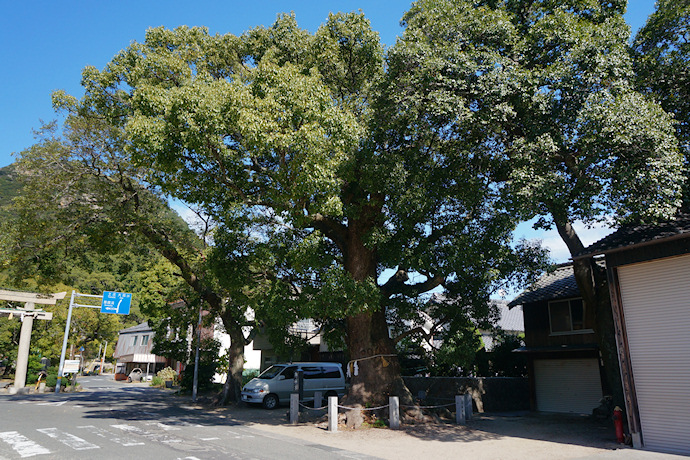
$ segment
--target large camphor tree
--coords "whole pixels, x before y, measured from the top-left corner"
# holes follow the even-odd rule
[[[464,149],[490,166],[482,172],[492,179],[511,214],[525,220],[537,218],[537,227],[556,229],[573,257],[585,249],[573,225],[579,221],[589,224],[607,221],[613,225],[628,221],[671,217],[680,203],[683,178],[683,157],[679,152],[671,119],[654,100],[635,90],[631,58],[628,45],[629,29],[623,18],[626,1],[567,0],[558,2],[518,0],[442,1],[417,1],[403,19],[406,31],[389,56],[388,86],[390,131],[397,135],[396,148],[404,150],[430,136],[442,139],[438,145],[448,149]],[[590,258],[574,260],[575,276],[584,300],[588,322],[594,326],[605,367],[607,383],[617,405],[623,402],[610,303],[605,270]]]
[[[677,134],[681,144],[686,150],[690,149],[690,2],[684,1],[661,0],[656,2],[656,10],[648,19],[644,27],[637,32],[633,44],[633,61],[637,84],[641,91],[657,98],[664,109],[675,117]]]
[[[442,287],[456,302],[435,306],[431,314],[451,329],[458,323],[465,325],[467,317],[486,318],[489,294],[510,282],[519,282],[543,262],[543,252],[535,246],[511,241],[515,220],[504,205],[502,190],[491,177],[496,163],[463,144],[451,145],[443,132],[398,133],[389,120],[391,100],[381,95],[392,86],[379,39],[362,14],[334,14],[313,34],[299,28],[293,15],[281,15],[271,28],[256,28],[240,36],[210,35],[204,28],[151,29],[144,40],[123,50],[103,69],[86,68],[82,76],[86,95],[80,100],[58,93],[55,102],[81,116],[103,119],[123,130],[127,141],[125,149],[135,163],[149,170],[146,180],[181,200],[197,204],[223,228],[234,228],[232,222],[243,218],[261,247],[263,267],[246,266],[260,285],[264,301],[285,318],[310,317],[318,321],[332,340],[342,339],[352,362],[351,402],[379,402],[391,393],[410,399],[402,381],[393,338],[389,337],[388,317],[413,317],[425,304],[423,294]],[[216,245],[224,247],[234,233],[219,230]]]

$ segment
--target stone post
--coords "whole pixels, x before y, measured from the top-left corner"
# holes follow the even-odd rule
[[[465,424],[466,419],[465,412],[465,400],[464,395],[456,395],[455,398],[456,420],[456,424]]]
[[[23,320],[21,328],[17,359],[14,387],[14,391],[18,391],[25,387],[26,381],[32,329],[34,317],[32,311],[35,307],[33,302],[26,302],[24,310],[28,312],[23,315]]]
[[[330,396],[328,399],[328,432],[336,432],[338,424],[338,406],[337,408],[338,400],[338,396]]]
[[[472,400],[472,395],[469,393],[465,393],[464,397],[465,403],[465,417],[467,421],[471,420],[472,418],[473,411],[472,404],[473,398]]]
[[[389,424],[391,429],[399,429],[400,427],[399,399],[399,397],[395,396],[391,396],[389,399]]]
[[[290,423],[294,425],[298,423],[299,415],[299,393],[291,393],[290,398]]]

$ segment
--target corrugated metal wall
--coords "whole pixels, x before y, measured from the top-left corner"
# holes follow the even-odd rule
[[[618,273],[622,301],[640,417],[643,443],[648,448],[686,454],[690,454],[690,256],[686,255],[620,267]]]

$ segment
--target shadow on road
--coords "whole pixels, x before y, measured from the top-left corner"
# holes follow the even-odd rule
[[[411,436],[443,442],[469,442],[487,440],[496,440],[506,437],[519,438],[600,448],[609,449],[615,449],[621,446],[615,442],[615,431],[612,421],[596,419],[586,416],[529,413],[513,416],[482,414],[475,414],[474,418],[463,427],[451,424],[421,425],[404,427],[404,431]]]
[[[125,421],[160,421],[168,425],[236,426],[258,424],[287,426],[287,406],[272,411],[242,404],[236,406],[214,407],[211,398],[200,398],[198,404],[192,403],[190,395],[179,395],[169,390],[163,390],[142,385],[137,386],[124,384],[112,389],[94,389],[81,392],[57,395],[53,394],[14,396],[18,400],[58,405],[67,403],[82,406],[85,410],[83,418],[110,419]],[[510,437],[607,449],[615,449],[620,447],[615,441],[615,432],[612,421],[580,416],[528,413],[517,415],[475,414],[474,418],[464,426],[447,423],[433,423],[402,426],[400,432],[415,438],[446,443],[455,443],[497,440]],[[310,423],[314,429],[321,431],[324,426],[323,422],[318,424],[315,419]]]

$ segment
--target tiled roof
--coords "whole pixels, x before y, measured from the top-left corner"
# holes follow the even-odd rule
[[[124,334],[137,332],[150,331],[152,330],[147,321],[137,325],[133,326],[119,331],[119,334]]]
[[[604,238],[594,243],[579,253],[575,255],[574,259],[610,252],[630,246],[648,243],[669,238],[681,238],[690,237],[690,214],[686,213],[678,213],[676,217],[672,220],[653,224],[634,224],[623,226],[615,232]]]
[[[521,307],[512,309],[508,307],[508,301],[499,300],[494,300],[493,302],[498,305],[500,316],[496,326],[505,331],[524,331],[524,319],[522,309]]]
[[[577,297],[581,295],[575,279],[573,268],[571,263],[558,265],[554,271],[543,275],[533,286],[523,292],[508,304],[509,308],[519,305],[550,299]]]
[[[508,301],[492,299],[491,302],[497,306],[499,311],[499,318],[495,325],[496,326],[505,331],[524,331],[524,320],[521,308],[511,310],[508,306]],[[434,303],[457,302],[457,300],[449,300],[444,294],[438,293],[434,293],[431,297],[430,301]]]

